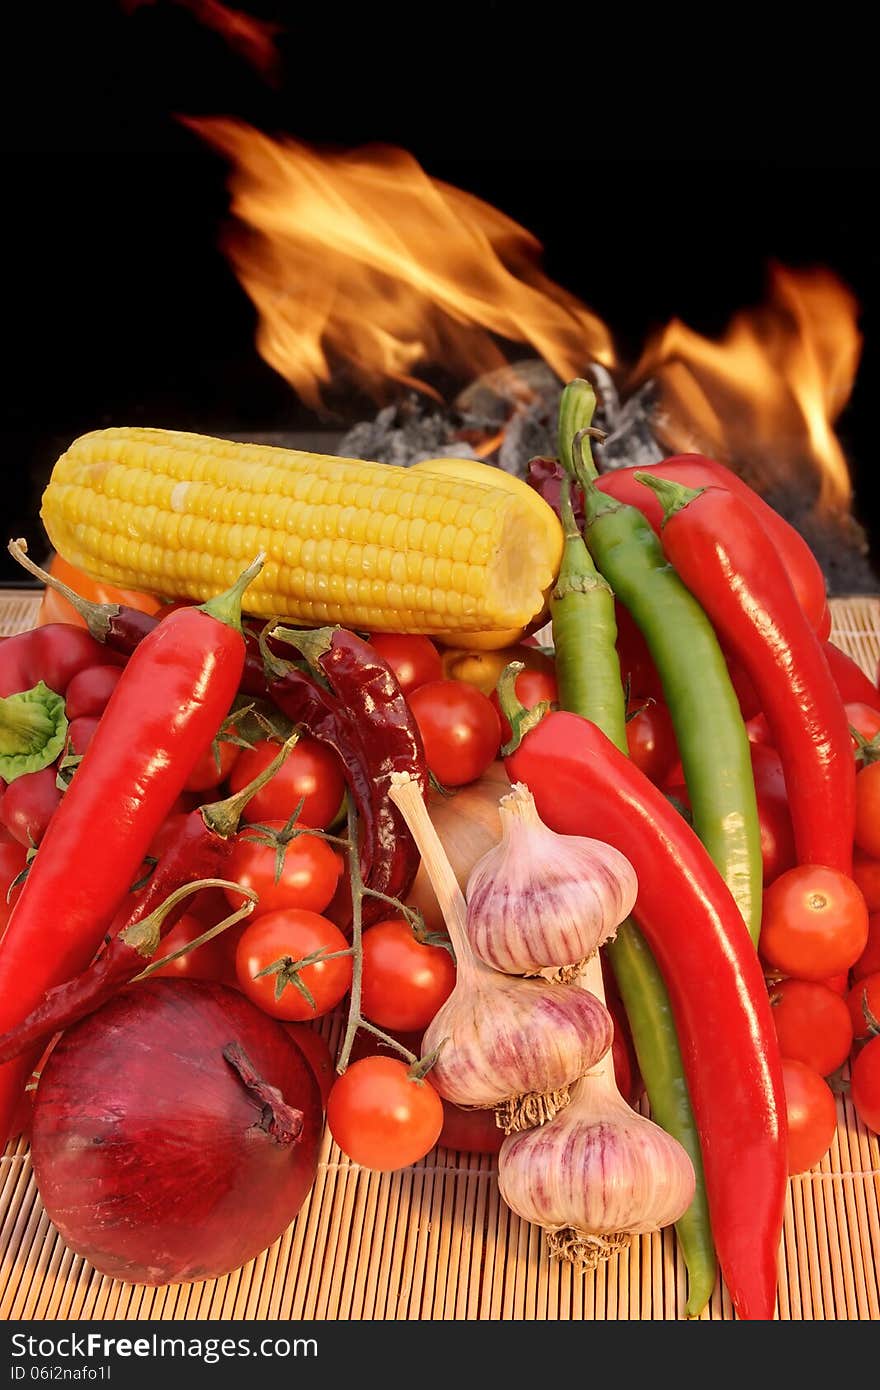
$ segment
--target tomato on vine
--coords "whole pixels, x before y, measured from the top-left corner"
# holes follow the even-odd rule
[[[864,897],[853,880],[838,871],[815,865],[800,865],[782,874],[766,889],[759,946],[764,959],[783,974],[809,980],[821,980],[850,968],[861,955],[868,939],[868,913]]]
[[[786,1102],[788,1135],[788,1172],[792,1175],[806,1171],[820,1162],[833,1141],[837,1122],[837,1111],[833,1093],[821,1075],[803,1063],[792,1059],[783,1059],[782,1066]]]
[[[365,1058],[350,1065],[334,1084],[327,1105],[327,1122],[334,1140],[352,1161],[377,1171],[391,1171],[410,1165],[426,1155],[437,1144],[444,1122],[444,1111],[440,1097],[428,1080],[418,1075],[418,1070],[395,1058],[375,1056]]]
[[[345,789],[345,782],[340,762],[333,750],[303,734],[275,775],[250,800],[241,818],[249,822],[288,821],[302,801],[298,819],[301,825],[325,830],[335,819],[340,809]],[[240,791],[259,775],[278,754],[278,744],[267,740],[258,742],[240,753],[228,780],[231,793]]]
[[[289,1021],[306,1021],[325,1014],[338,1004],[351,985],[352,965],[351,954],[338,954],[349,950],[348,941],[331,921],[314,912],[295,909],[289,909],[266,914],[248,922],[236,947],[235,966],[239,987],[252,1001],[273,1017]],[[311,962],[295,971],[296,966],[305,959]]]
[[[228,870],[231,880],[257,893],[259,898],[254,910],[255,917],[287,908],[303,909],[316,913],[323,912],[334,897],[343,868],[342,858],[327,841],[294,826],[288,831],[283,821],[271,820],[260,826],[245,827],[236,835],[228,863]],[[230,889],[225,891],[232,906],[240,905],[240,896]]]
[[[419,943],[406,919],[394,918],[381,921],[365,930],[362,940],[363,964],[361,1010],[364,1017],[381,1027],[392,1031],[415,1032],[426,1028],[452,991],[456,978],[455,966],[450,954],[444,946]]]

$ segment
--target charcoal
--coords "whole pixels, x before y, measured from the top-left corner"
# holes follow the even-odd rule
[[[455,408],[466,421],[496,431],[500,429],[512,415],[542,403],[548,413],[555,413],[562,384],[559,378],[542,359],[523,359],[483,375],[459,393],[454,402]]]
[[[462,423],[457,415],[411,392],[399,402],[383,408],[373,420],[357,423],[339,441],[337,452],[340,456],[353,457],[403,466],[410,466],[425,459],[444,456],[477,458],[468,442],[456,437]]]

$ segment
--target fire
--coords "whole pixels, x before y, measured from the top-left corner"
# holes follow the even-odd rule
[[[585,372],[591,362],[616,367],[611,333],[598,316],[540,271],[541,246],[528,231],[480,199],[430,177],[407,152],[389,146],[321,153],[292,138],[275,140],[231,118],[187,118],[185,122],[230,159],[233,225],[226,247],[239,277],[259,312],[258,346],[265,359],[289,381],[306,404],[321,409],[327,385],[343,374],[381,400],[396,382],[438,395],[418,374],[433,365],[467,381],[505,365],[503,343],[527,345],[564,380]],[[667,450],[697,449],[729,462],[766,492],[805,468],[815,473],[819,509],[845,511],[852,492],[845,459],[833,427],[852,391],[861,348],[855,298],[826,270],[798,271],[772,268],[769,299],[762,308],[737,313],[721,340],[709,340],[675,319],[648,343],[636,368],[616,375],[627,390],[652,377],[662,390],[653,430]],[[484,458],[498,446],[500,435],[476,445]],[[531,393],[523,383],[524,408]]]
[[[763,490],[770,490],[790,475],[792,463],[810,462],[818,469],[820,510],[846,510],[851,498],[851,483],[843,451],[833,428],[852,391],[862,346],[857,324],[858,305],[849,290],[828,270],[795,271],[773,266],[768,301],[761,309],[737,313],[721,341],[706,339],[675,319],[647,345],[634,379],[654,378],[660,382],[666,414],[664,441],[676,450],[698,449],[727,461],[736,461],[760,477]]]
[[[176,0],[180,7],[189,10],[197,21],[220,35],[229,46],[237,51],[270,82],[276,80],[278,75],[279,57],[274,38],[281,32],[281,26],[269,21],[258,18],[215,0]],[[126,13],[131,14],[140,8],[153,4],[157,0],[120,0]]]
[[[258,348],[266,360],[289,381],[306,404],[319,408],[322,392],[343,360],[356,383],[381,400],[392,380],[426,390],[418,369],[438,364],[465,380],[505,364],[506,358],[496,338],[529,345],[564,379],[582,373],[592,359],[611,367],[614,359],[610,333],[598,317],[539,270],[540,244],[518,224],[476,197],[429,177],[410,154],[383,146],[349,153],[320,154],[292,138],[277,142],[234,119],[187,119],[186,123],[233,160],[232,210],[239,222],[227,248],[240,279],[259,311]]]

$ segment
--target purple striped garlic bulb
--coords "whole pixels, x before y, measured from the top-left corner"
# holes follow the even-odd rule
[[[574,965],[588,959],[616,930],[634,908],[638,881],[630,861],[612,846],[591,838],[558,834],[542,823],[527,785],[517,782],[499,804],[503,839],[477,862],[468,879],[466,929],[472,950],[479,959],[496,970],[513,975],[535,974],[543,969]]]

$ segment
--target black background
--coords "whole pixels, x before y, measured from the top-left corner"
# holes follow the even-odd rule
[[[873,78],[860,73],[859,42],[837,51],[837,26],[781,58],[745,14],[736,33],[695,34],[701,51],[692,57],[669,19],[656,36],[633,13],[627,34],[600,29],[569,5],[545,4],[538,10],[491,4],[312,6],[249,3],[250,12],[279,21],[280,82],[272,87],[185,7],[160,0],[127,12],[121,4],[34,7],[7,28],[2,146],[5,379],[0,420],[7,529],[45,550],[37,518],[39,495],[54,458],[76,434],[104,424],[137,422],[210,431],[316,427],[316,420],[254,350],[254,312],[216,245],[227,205],[225,163],[177,121],[177,114],[228,114],[323,145],[354,146],[377,140],[404,145],[434,174],[489,200],[531,230],[545,246],[544,269],[610,322],[623,357],[634,357],[648,330],[676,314],[704,333],[720,332],[735,309],[762,300],[768,261],[832,267],[861,302],[866,347],[853,399],[840,424],[856,487],[856,510],[877,548],[874,399],[880,332],[880,253],[875,214],[877,162],[873,154]]]

